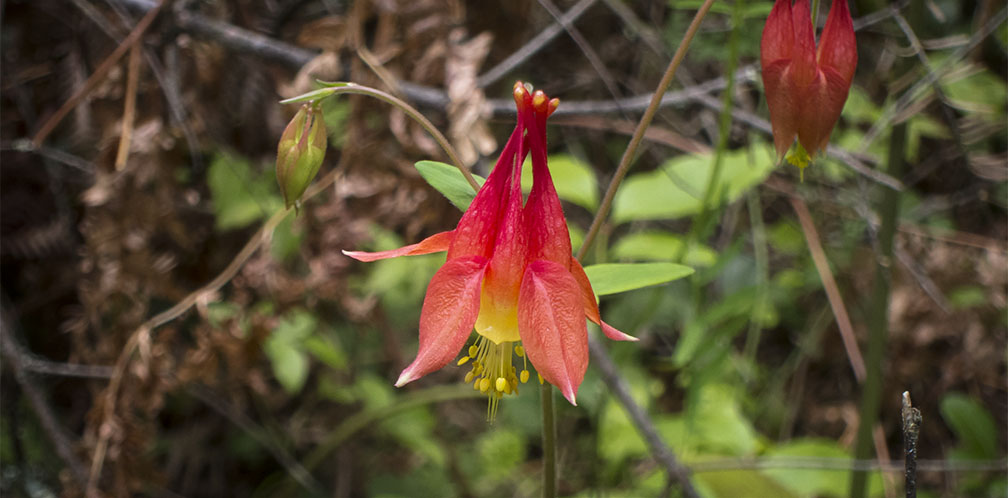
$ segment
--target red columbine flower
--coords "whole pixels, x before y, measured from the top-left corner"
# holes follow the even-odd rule
[[[856,67],[857,55],[854,31],[846,0],[834,0],[817,48],[815,41],[808,0],[798,0],[792,7],[791,0],[777,0],[768,17],[761,39],[761,58],[762,74],[778,158],[784,155],[797,135],[799,143],[808,153],[814,155],[826,147],[830,133],[844,106]]]
[[[558,387],[572,405],[588,364],[586,317],[601,326],[605,334],[613,340],[636,340],[601,321],[591,284],[579,262],[571,256],[571,244],[563,212],[547,166],[545,123],[560,102],[538,90],[532,95],[520,81],[513,88],[518,111],[518,122],[491,174],[453,231],[438,233],[416,244],[394,250],[374,253],[343,251],[346,255],[362,261],[447,251],[447,260],[430,281],[422,308],[419,327],[419,350],[416,358],[400,375],[395,386],[401,386],[445,366],[455,358],[475,327],[478,337],[458,362],[459,366],[473,360],[472,369],[464,380],[489,396],[491,420],[500,397],[517,392],[518,383],[528,381],[527,361],[531,362],[543,379]],[[521,165],[530,153],[533,170],[533,186],[524,207],[521,186]],[[523,370],[519,373],[512,363],[514,353],[523,359]]]

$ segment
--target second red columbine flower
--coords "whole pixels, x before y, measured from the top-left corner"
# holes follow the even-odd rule
[[[588,364],[586,317],[601,326],[605,335],[614,340],[636,340],[601,321],[592,287],[580,263],[572,256],[571,244],[561,205],[547,166],[545,123],[560,102],[538,90],[532,95],[520,81],[513,87],[519,120],[493,170],[454,230],[438,233],[418,243],[394,250],[375,253],[344,251],[346,255],[362,261],[447,251],[447,260],[430,281],[422,307],[419,326],[419,350],[414,361],[402,371],[395,386],[402,386],[454,361],[475,327],[478,336],[457,364],[473,363],[465,381],[489,396],[491,420],[501,396],[517,392],[518,384],[528,380],[527,362],[531,362],[543,379],[556,386],[573,405]],[[534,182],[527,200],[523,203],[521,172],[525,157],[531,155]],[[512,362],[516,354],[524,366],[519,372]]]
[[[792,5],[790,0],[777,0],[766,22],[761,41],[761,60],[762,74],[778,158],[782,157],[797,137],[799,143],[811,156],[825,149],[830,134],[841,112],[847,97],[857,63],[856,42],[851,18],[846,0],[834,0],[817,48],[815,41],[808,0],[798,0]]]

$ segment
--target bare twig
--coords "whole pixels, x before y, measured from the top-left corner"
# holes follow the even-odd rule
[[[867,150],[883,131],[891,126],[894,120],[901,116],[908,107],[913,104],[925,87],[931,86],[954,67],[956,63],[970,52],[1008,18],[1008,7],[1000,11],[971,36],[968,43],[960,47],[954,52],[938,67],[928,72],[926,76],[920,79],[891,105],[884,110],[882,114],[865,134],[860,145],[860,151]]]
[[[547,10],[554,19],[563,26],[564,29],[579,48],[593,69],[602,81],[607,90],[614,100],[618,100],[621,96],[615,82],[615,79],[607,68],[591,45],[571,22],[565,22],[562,18],[560,11],[551,0],[537,0],[542,7]],[[621,114],[626,112],[622,109],[620,109]]]
[[[271,453],[274,457],[299,484],[316,496],[324,495],[323,487],[287,450],[270,437],[268,433],[253,420],[205,386],[199,385],[193,385],[187,389],[189,393],[230,421],[250,436]]]
[[[261,246],[270,240],[274,229],[291,211],[286,209],[279,211],[269,218],[222,272],[209,283],[194,291],[170,308],[145,321],[131,334],[119,356],[110,383],[105,392],[103,409],[108,413],[115,411],[119,388],[129,364],[140,343],[149,340],[153,330],[181,316],[199,301],[211,296],[232,279]],[[101,473],[110,436],[110,431],[99,431],[99,437],[93,454],[87,490],[89,495],[96,491],[97,480]],[[342,168],[337,167],[321,178],[306,191],[303,198],[307,200],[332,185],[341,174]]]
[[[135,44],[131,49],[128,61],[127,82],[124,98],[125,100],[122,118],[120,138],[114,166],[118,172],[125,167],[129,154],[134,125],[136,105],[137,89],[140,71],[140,64],[141,49]]]
[[[93,365],[57,362],[41,358],[30,352],[22,350],[19,353],[21,357],[22,367],[26,371],[41,375],[101,379],[110,379],[114,372],[114,367],[102,365]]]
[[[631,396],[629,388],[605,349],[593,338],[589,336],[589,347],[593,365],[601,374],[611,394],[621,403],[649,447],[652,455],[670,477],[680,484],[683,496],[690,497],[695,497],[699,496],[689,480],[690,470],[679,463],[673,453],[664,442],[658,433],[646,412],[641,408]]]
[[[905,465],[904,469],[905,489],[905,494],[906,498],[916,498],[917,460],[917,443],[922,419],[920,411],[912,406],[909,392],[905,391],[902,395],[902,422]]]
[[[166,0],[162,0],[150,9],[118,47],[105,59],[88,79],[83,86],[60,107],[54,115],[44,122],[42,126],[34,136],[32,141],[37,148],[47,137],[65,116],[83,100],[90,92],[94,90],[112,68],[126,52],[138,42],[157,16]]]
[[[881,462],[875,459],[857,459],[803,456],[794,457],[728,458],[690,462],[690,468],[693,473],[716,472],[731,470],[798,469],[834,470],[838,471],[883,472],[889,474],[903,473],[905,469],[904,462],[898,460]],[[941,460],[917,460],[917,469],[921,472],[949,473],[970,472],[1008,472],[1008,460],[955,460],[943,459]]]
[[[164,96],[172,123],[181,129],[190,155],[190,160],[194,171],[201,171],[203,166],[203,158],[196,135],[189,123],[178,83],[177,66],[178,45],[170,44],[165,47],[165,54],[166,62],[163,67],[155,52],[143,46],[143,54],[152,73],[158,82]],[[117,42],[121,42],[119,31],[113,26],[107,25],[99,15],[96,19],[93,14],[87,15],[105,31],[108,36]],[[105,0],[120,19],[124,26],[130,26],[135,22],[115,0]],[[87,0],[73,0],[73,3],[87,14],[90,11],[96,11]]]
[[[87,476],[85,467],[77,458],[74,452],[72,443],[57,419],[45,396],[35,385],[25,368],[23,350],[13,337],[8,313],[5,307],[0,310],[0,351],[5,362],[10,365],[16,380],[29,402],[38,419],[42,429],[55,448],[57,454],[71,472],[74,479],[80,486],[86,483]]]
[[[583,259],[602,223],[607,217],[613,199],[618,188],[633,162],[638,146],[643,139],[645,132],[659,107],[664,93],[671,83],[677,68],[685,56],[690,44],[707,12],[708,12],[714,0],[706,0],[697,12],[674,55],[632,137],[602,201],[577,255],[577,259]],[[664,444],[651,421],[631,397],[622,378],[618,373],[614,364],[603,346],[590,337],[589,346],[595,364],[609,388],[620,401],[631,417],[636,427],[648,443],[654,456],[665,468],[670,480],[678,481],[684,496],[691,497],[698,496],[689,479],[688,470],[681,466],[670,449]]]
[[[94,165],[90,162],[80,157],[55,148],[43,145],[37,147],[28,139],[18,139],[10,142],[0,142],[0,150],[10,150],[29,153],[34,153],[58,163],[71,167],[88,174],[94,174]]]
[[[866,368],[863,356],[857,344],[852,324],[820,241],[818,233],[807,206],[804,201],[795,195],[789,199],[797,216],[803,232],[815,267],[819,275],[835,318],[850,365],[859,384],[864,382],[866,375]]]
[[[583,259],[607,216],[613,200],[621,182],[628,172],[646,130],[659,108],[664,94],[670,85],[675,74],[688,49],[690,44],[707,12],[708,12],[714,0],[706,0],[697,12],[667,68],[640,121],[630,141],[612,178],[598,210],[578,252],[578,259]]]
[[[938,78],[934,78],[931,82],[932,89],[940,105],[942,118],[952,135],[953,141],[956,146],[956,152],[960,156],[964,164],[969,165],[969,156],[964,143],[955,114]],[[931,64],[915,32],[900,12],[894,12],[893,18],[908,40],[923,68],[927,71],[931,72]]]
[[[594,4],[596,0],[581,0],[536,36],[509,56],[479,77],[477,83],[479,87],[485,87],[495,82],[533,55],[563,31],[564,27],[573,23],[590,7]]]

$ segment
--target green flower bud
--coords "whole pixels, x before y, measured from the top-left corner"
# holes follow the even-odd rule
[[[320,109],[312,103],[304,104],[287,126],[279,140],[276,168],[276,177],[287,208],[300,205],[300,198],[318,172],[325,155],[327,144],[327,135]]]

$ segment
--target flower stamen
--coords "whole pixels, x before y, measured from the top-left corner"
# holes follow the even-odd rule
[[[524,368],[521,373],[521,382],[527,381],[529,374],[523,348],[508,341],[498,344],[481,335],[477,335],[476,342],[468,347],[467,354],[457,361],[460,366],[472,360],[472,367],[465,377],[464,382],[473,385],[473,389],[488,395],[488,410],[487,415],[488,421],[493,422],[495,418],[499,400],[505,395],[517,394],[518,390],[519,376],[517,369],[512,365],[513,353],[523,358],[525,362]]]

